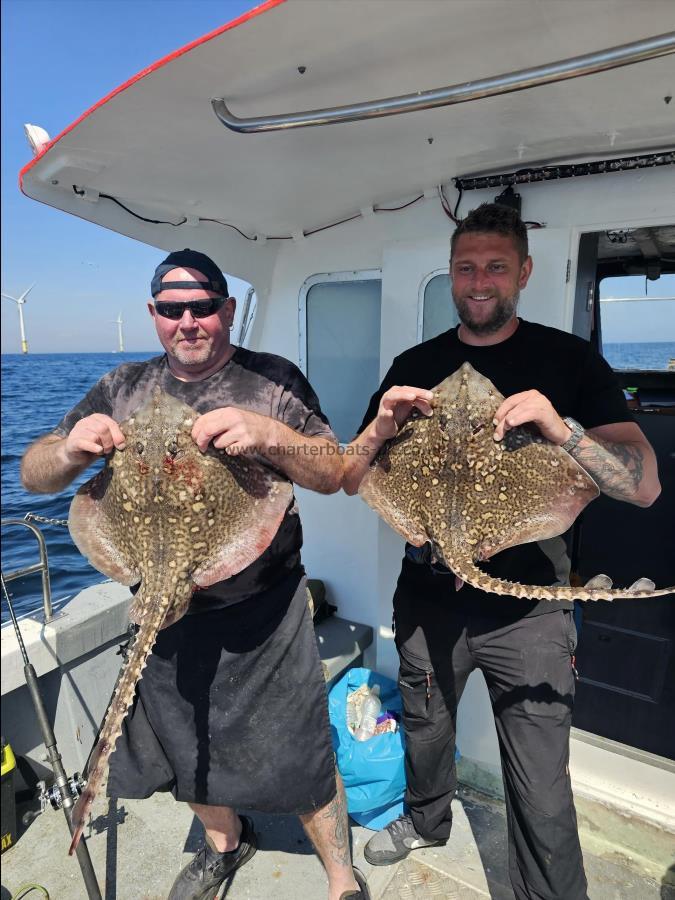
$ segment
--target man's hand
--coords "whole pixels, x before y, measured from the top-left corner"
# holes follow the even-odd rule
[[[343,488],[348,495],[355,494],[371,462],[385,441],[395,436],[413,408],[417,408],[422,414],[429,416],[433,414],[433,391],[407,386],[393,386],[384,393],[380,401],[377,415],[349,446],[352,452],[344,456],[344,469]]]
[[[52,433],[45,435],[37,440],[26,451],[21,462],[21,480],[24,487],[31,492],[50,493],[61,491],[89,466],[115,449],[121,450],[125,449],[125,438],[118,424],[110,416],[96,413],[79,420],[65,438]]]
[[[409,415],[412,409],[416,408],[425,415],[430,416],[433,411],[432,407],[433,391],[407,386],[393,386],[382,396],[376,417],[371,424],[370,429],[374,438],[383,442],[393,437],[397,434],[400,427]]]
[[[125,449],[125,438],[117,422],[109,416],[102,414],[93,414],[78,421],[65,440],[62,451],[67,462],[74,465],[91,461],[91,455],[99,456],[106,455],[115,448],[121,450]]]
[[[213,410],[199,417],[193,426],[192,438],[203,453],[212,441],[215,448],[223,449],[230,455],[257,453],[264,457],[277,469],[297,485],[325,494],[333,493],[339,489],[342,481],[342,462],[337,443],[322,437],[312,437],[296,431],[280,421],[267,416],[233,407],[226,407]]]
[[[567,441],[571,434],[571,430],[555,410],[549,400],[536,389],[515,394],[505,399],[496,412],[493,422],[495,429],[493,437],[497,441],[502,440],[506,432],[513,428],[530,422],[536,424],[543,435],[554,444],[561,445]]]
[[[571,454],[595,480],[602,492],[613,498],[645,507],[651,505],[661,493],[655,453],[639,428],[633,421],[600,426],[587,430],[579,443],[571,450]],[[501,440],[509,429],[531,422],[537,425],[544,437],[559,446],[565,443],[572,433],[546,397],[535,389],[506,398],[497,411],[493,423],[495,427],[494,440]]]
[[[278,442],[277,421],[267,416],[233,407],[226,407],[213,410],[200,416],[196,421],[192,430],[192,438],[203,453],[212,441],[214,447],[225,450],[230,455],[251,452],[266,454],[271,446],[276,446]]]

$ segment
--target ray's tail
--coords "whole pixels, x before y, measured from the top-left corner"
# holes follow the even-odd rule
[[[621,598],[632,599],[650,598],[675,593],[675,586],[659,589],[649,579],[641,578],[628,588],[612,589],[612,581],[607,576],[601,575],[595,576],[584,586],[548,586],[526,585],[492,577],[480,570],[468,555],[459,555],[450,559],[447,564],[454,574],[462,581],[484,591],[501,595],[530,599],[540,599],[552,601],[571,600],[605,600],[610,601]]]
[[[158,604],[148,609],[140,622],[140,627],[123,668],[108,709],[97,744],[89,762],[87,783],[72,810],[71,819],[73,835],[68,855],[73,854],[77,847],[83,831],[86,819],[103,781],[109,758],[122,731],[122,723],[133,700],[137,684],[141,676],[167,613],[167,605]]]

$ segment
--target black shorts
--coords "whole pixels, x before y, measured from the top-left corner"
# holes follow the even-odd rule
[[[257,596],[222,609],[186,616],[160,633],[110,761],[108,796],[143,800],[157,791],[171,791],[178,801],[252,809],[273,813],[304,814],[323,807],[336,796],[335,771],[325,685],[312,620],[307,606],[306,579],[298,569],[277,586]]]

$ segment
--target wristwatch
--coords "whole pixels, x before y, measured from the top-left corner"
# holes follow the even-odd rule
[[[571,435],[561,446],[564,451],[571,452],[576,447],[584,436],[586,430],[576,420],[570,417],[563,417],[563,421],[571,430]]]

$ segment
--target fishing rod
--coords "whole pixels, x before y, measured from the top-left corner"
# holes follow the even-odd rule
[[[14,629],[24,664],[24,676],[29,691],[47,753],[47,758],[54,772],[55,780],[54,787],[45,793],[53,808],[63,809],[72,836],[75,830],[71,821],[71,811],[79,794],[79,779],[76,775],[69,779],[64,768],[53,730],[46,712],[35,670],[28,657],[10,595],[6,587],[4,575],[0,572],[2,591],[8,606]],[[87,844],[83,838],[78,845],[76,853],[89,900],[103,900],[98,884]],[[41,803],[45,804],[42,795]]]

